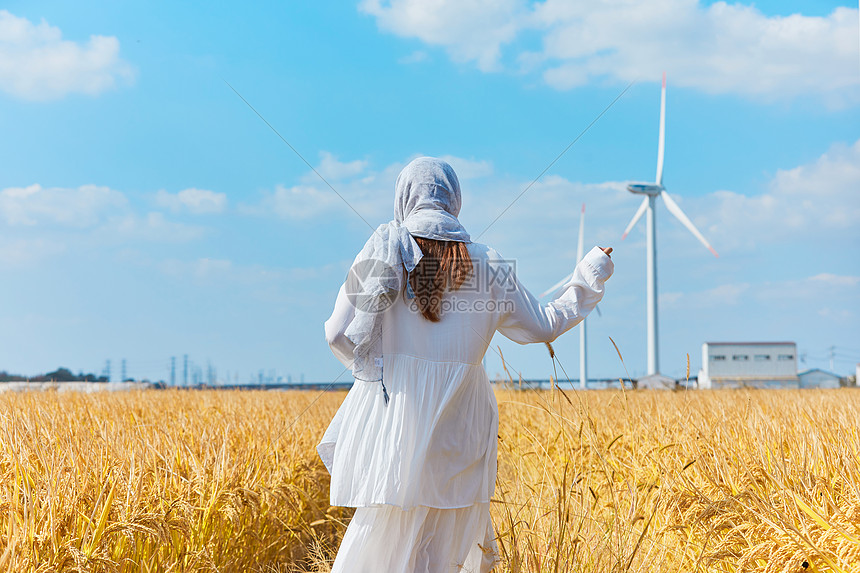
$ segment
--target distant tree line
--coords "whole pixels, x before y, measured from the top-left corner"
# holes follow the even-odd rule
[[[0,382],[18,382],[22,381],[43,382],[48,382],[52,381],[61,382],[109,382],[107,376],[97,376],[91,373],[85,374],[82,372],[76,375],[67,368],[61,367],[56,370],[42,375],[32,376],[29,377],[16,374],[10,374],[5,371],[0,371]]]

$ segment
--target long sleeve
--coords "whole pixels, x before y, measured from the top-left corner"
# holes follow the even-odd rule
[[[580,323],[595,307],[604,295],[604,284],[612,274],[614,267],[612,260],[598,247],[594,247],[578,264],[570,281],[564,285],[562,294],[546,305],[541,305],[529,291],[515,277],[505,299],[510,302],[506,312],[502,314],[497,329],[506,337],[520,344],[539,342],[551,342],[566,331]]]
[[[340,287],[332,315],[325,323],[325,337],[332,351],[341,363],[348,368],[352,366],[354,359],[354,343],[346,337],[344,333],[354,317],[354,307],[346,295],[344,286]]]

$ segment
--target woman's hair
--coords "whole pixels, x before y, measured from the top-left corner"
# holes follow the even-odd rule
[[[433,322],[440,322],[442,296],[446,290],[457,290],[471,274],[473,266],[466,244],[458,241],[443,241],[418,237],[414,237],[424,255],[418,264],[409,275],[408,281],[415,296],[415,301],[424,318]]]

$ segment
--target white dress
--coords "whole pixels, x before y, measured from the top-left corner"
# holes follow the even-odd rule
[[[498,560],[489,509],[496,478],[498,408],[482,360],[496,330],[520,344],[551,341],[583,320],[603,297],[604,283],[614,270],[611,259],[595,246],[577,266],[562,295],[543,306],[518,282],[512,265],[487,246],[471,242],[468,247],[475,271],[459,290],[444,294],[441,321],[436,323],[424,319],[405,296],[398,297],[383,317],[383,373],[390,400],[386,406],[381,383],[356,381],[332,421],[317,449],[331,475],[330,504],[358,508],[343,538],[332,573],[419,573],[488,572]],[[353,308],[341,287],[332,317],[325,323],[326,337],[336,357],[348,367],[352,362],[353,344],[343,334],[353,317]]]

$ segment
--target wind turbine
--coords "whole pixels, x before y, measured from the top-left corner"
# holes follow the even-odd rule
[[[587,373],[587,345],[586,318],[580,325],[580,389],[586,389]],[[577,250],[577,263],[582,260],[583,256],[584,240],[584,230],[585,204],[583,203],[581,211]],[[543,298],[549,294],[554,293],[572,278],[574,273],[572,273],[542,293],[539,298]]]
[[[661,104],[656,181],[655,183],[631,183],[626,187],[631,193],[646,195],[622,236],[622,241],[642,216],[646,212],[647,294],[646,298],[647,316],[647,357],[648,375],[659,374],[658,347],[657,298],[656,233],[655,209],[657,196],[662,197],[667,208],[715,257],[719,256],[713,248],[669,195],[662,184],[665,146],[665,115],[666,93],[666,75],[664,71],[662,81]]]

